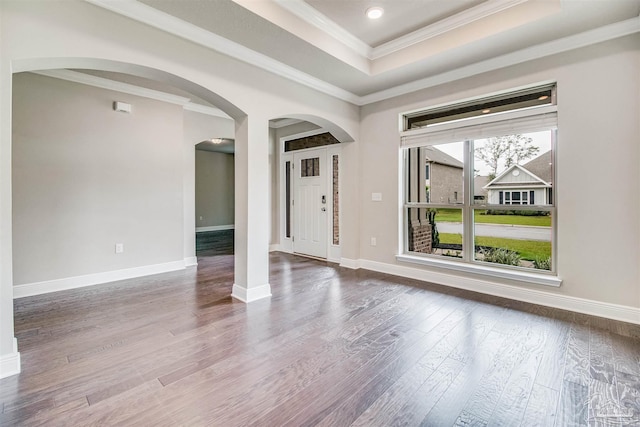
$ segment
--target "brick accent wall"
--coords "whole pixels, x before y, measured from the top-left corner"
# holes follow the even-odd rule
[[[339,155],[332,155],[332,185],[333,207],[333,245],[339,245]]]
[[[418,220],[413,220],[409,229],[408,244],[408,248],[410,252],[428,253],[432,253],[432,228],[430,223],[426,219],[422,221]]]
[[[285,152],[298,150],[310,148],[314,148],[324,146],[335,144],[339,144],[340,142],[328,132],[320,134],[296,139],[288,141],[285,141]]]

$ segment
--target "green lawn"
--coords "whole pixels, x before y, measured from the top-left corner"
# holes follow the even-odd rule
[[[541,226],[551,227],[551,216],[530,216],[508,215],[485,215],[483,210],[474,210],[475,223],[507,224],[512,225]],[[462,211],[459,209],[438,209],[437,214],[435,218],[436,222],[462,222]]]
[[[551,256],[551,242],[499,238],[483,236],[477,236],[475,239],[475,244],[483,246],[487,246],[499,248],[506,248],[519,253],[522,259],[528,260],[532,261],[537,258],[547,258]],[[459,234],[445,233],[439,233],[440,243],[453,244],[462,244],[462,236]]]

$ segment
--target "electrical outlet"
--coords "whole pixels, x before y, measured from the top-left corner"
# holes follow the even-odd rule
[[[370,244],[371,246],[375,246],[377,245],[377,241],[376,237],[371,237],[370,240]]]
[[[199,220],[202,221],[203,219],[203,217],[201,216],[199,216]]]
[[[120,254],[124,252],[124,247],[123,243],[116,243],[115,246],[115,252],[116,254]]]

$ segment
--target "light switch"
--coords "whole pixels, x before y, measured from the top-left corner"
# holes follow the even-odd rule
[[[115,252],[116,254],[120,254],[124,252],[124,247],[123,243],[116,243],[115,246]]]
[[[374,201],[382,201],[382,193],[372,193],[371,196],[371,200]]]

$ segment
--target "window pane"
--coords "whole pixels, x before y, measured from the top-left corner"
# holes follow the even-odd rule
[[[301,162],[301,177],[311,177],[320,176],[319,169],[319,159],[317,156],[316,158],[302,159]]]
[[[474,209],[474,226],[475,260],[532,269],[551,270],[552,240],[551,215],[547,212],[502,210],[494,209],[488,211]]]
[[[509,135],[477,140],[473,142],[474,182],[474,203],[479,204],[534,204],[543,205],[552,205],[551,193],[553,185],[553,179],[552,130],[534,133]]]
[[[407,176],[407,198],[409,202],[442,204],[461,204],[463,200],[463,142],[453,143],[419,147],[408,149],[407,158],[408,171]]]
[[[332,183],[333,205],[333,214],[332,218],[333,224],[333,245],[339,245],[339,201],[339,159],[338,155],[332,155]]]
[[[291,236],[291,162],[286,160],[285,167],[285,237],[290,238]]]
[[[439,209],[417,208],[408,208],[408,251],[412,252],[458,258],[462,258],[462,209]]]

